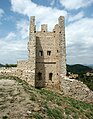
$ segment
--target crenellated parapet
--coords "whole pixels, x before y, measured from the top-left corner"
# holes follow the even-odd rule
[[[47,24],[42,24],[41,27],[41,32],[47,32]]]

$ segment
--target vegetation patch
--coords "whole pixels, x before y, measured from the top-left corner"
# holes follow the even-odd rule
[[[34,116],[35,119],[44,119],[39,113],[35,113]]]
[[[85,76],[84,74],[80,74],[78,78],[79,81],[81,81],[88,86],[89,89],[93,91],[93,76]]]

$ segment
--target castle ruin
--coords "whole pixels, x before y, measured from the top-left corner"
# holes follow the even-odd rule
[[[65,38],[65,34],[64,17],[62,16],[60,16],[58,20],[58,24],[55,25],[53,30],[52,32],[48,32],[47,28],[47,24],[45,24],[41,25],[41,31],[36,31],[35,18],[35,16],[32,16],[30,20],[30,26],[29,39],[28,46],[29,56],[28,61],[19,61],[18,64],[18,68],[21,69],[25,70],[26,69],[30,71],[30,78],[28,75],[27,80],[29,77],[29,82],[33,82],[31,84],[36,87],[38,88],[47,87],[54,88],[52,87],[59,89],[60,87],[62,77],[66,76],[66,55]]]
[[[65,34],[64,17],[62,16],[60,16],[58,20],[58,24],[55,25],[53,30],[52,32],[48,32],[47,29],[47,25],[45,24],[41,25],[41,31],[36,31],[35,18],[33,15],[30,20],[30,32],[29,32],[28,53],[29,55],[28,60],[22,60],[17,62],[17,67],[15,68],[0,68],[0,76],[16,76],[23,80],[24,80],[32,86],[38,88],[48,88],[60,90],[62,94],[69,96],[78,100],[84,101],[91,102],[93,103],[93,91],[90,90],[86,85],[79,81],[74,79],[70,79],[67,77],[66,76],[66,57],[65,38]]]
[[[45,24],[41,25],[41,31],[36,31],[35,18],[35,16],[32,16],[30,20],[29,38],[28,47],[28,60],[21,60],[17,62],[17,68],[12,68],[1,70],[0,71],[0,75],[16,76],[27,82],[33,86],[37,88],[41,88],[45,87],[58,89],[59,91],[62,81],[66,75],[66,55],[65,38],[65,32],[64,17],[62,16],[60,16],[58,20],[58,24],[55,25],[53,30],[52,32],[48,32],[47,28],[47,24]]]

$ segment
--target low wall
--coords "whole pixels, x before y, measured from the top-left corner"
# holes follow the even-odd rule
[[[26,60],[21,60],[17,61],[17,68],[20,69],[27,69],[28,67],[28,61]]]
[[[30,84],[30,85],[35,86],[35,81],[33,80],[34,72],[30,70],[24,69],[23,69],[16,67],[12,68],[14,67],[10,68],[7,68],[3,67],[5,68],[0,68],[0,75],[7,76],[16,76],[23,80],[24,80]]]

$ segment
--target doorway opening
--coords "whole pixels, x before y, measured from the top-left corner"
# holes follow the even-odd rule
[[[40,71],[38,74],[38,80],[42,80],[42,73]]]

